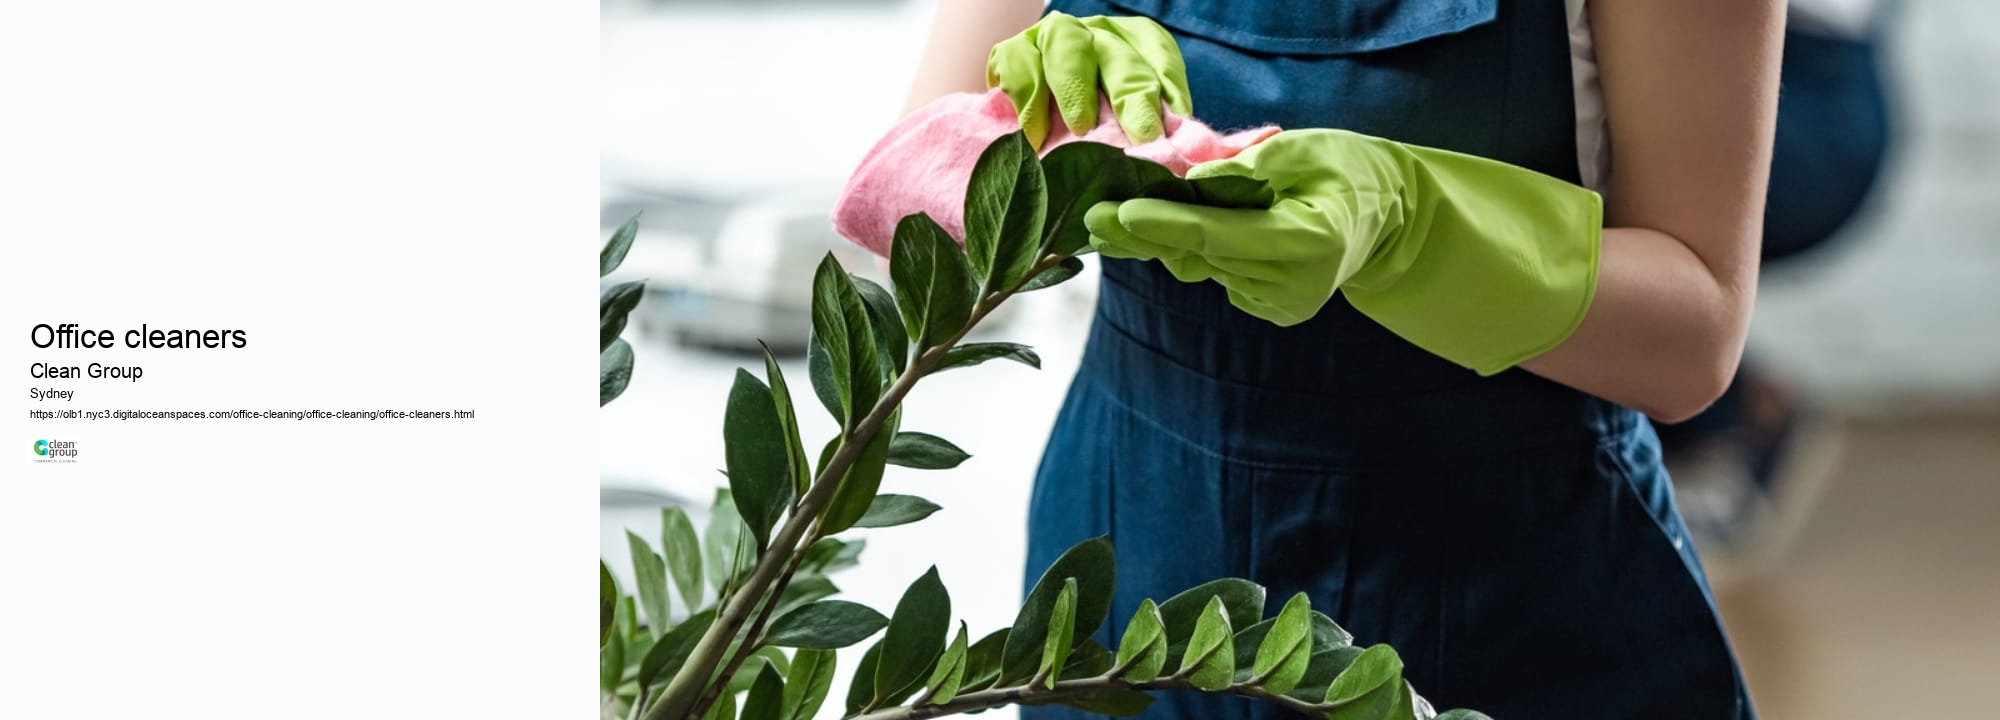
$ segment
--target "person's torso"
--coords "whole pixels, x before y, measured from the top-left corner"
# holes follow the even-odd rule
[[[1496,159],[1574,182],[1580,178],[1571,38],[1564,0],[1345,0],[1329,3],[1144,0],[1057,0],[1050,8],[1079,15],[1149,15],[1173,32],[1185,57],[1195,116],[1223,130],[1273,123],[1285,128],[1336,128]],[[1352,398],[1398,397],[1396,416],[1423,423],[1456,423],[1469,414],[1498,415],[1494,425],[1538,436],[1567,431],[1583,436],[1622,431],[1638,419],[1606,403],[1516,370],[1485,379],[1399,339],[1336,295],[1312,321],[1280,328],[1235,309],[1217,284],[1180,282],[1158,264],[1105,258],[1098,314],[1097,355],[1109,357],[1111,337],[1145,351],[1120,350],[1120,368],[1101,367],[1107,386],[1135,401],[1147,391],[1131,368],[1151,353],[1157,361],[1226,387],[1288,394],[1311,406]],[[1345,444],[1321,429],[1348,424],[1345,417],[1321,417],[1302,423],[1295,414],[1268,412],[1226,432],[1231,436],[1268,438],[1276,446]],[[1504,433],[1489,442],[1498,450],[1517,440]]]

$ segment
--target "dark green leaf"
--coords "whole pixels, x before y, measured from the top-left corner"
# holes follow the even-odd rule
[[[822,340],[816,332],[809,336],[808,349],[808,363],[809,381],[816,397],[829,414],[838,424],[842,419],[844,414],[841,397],[834,377],[829,354]]]
[[[729,397],[724,420],[725,450],[730,487],[739,511],[755,538],[758,552],[768,546],[770,532],[790,505],[794,486],[791,476],[792,463],[782,436],[784,429],[770,390],[753,375],[739,368]]]
[[[869,313],[851,277],[830,253],[822,261],[815,275],[812,314],[814,335],[823,343],[833,387],[841,410],[836,416],[844,429],[848,429],[872,408],[881,391],[881,373]]]
[[[965,201],[963,214],[968,258],[975,275],[986,290],[1007,290],[1017,286],[1036,259],[1046,208],[1046,190],[1042,167],[1023,133],[1015,132],[995,140],[983,151],[974,166]]]
[[[1212,597],[1220,597],[1232,627],[1248,627],[1257,623],[1262,616],[1265,602],[1265,588],[1256,584],[1239,578],[1225,578],[1208,582],[1180,593],[1160,605],[1160,612],[1165,625],[1169,662],[1164,670],[1173,671],[1179,668],[1177,662],[1184,654],[1200,613]]]
[[[1110,538],[1101,536],[1083,542],[1069,549],[1045,571],[1027,597],[1013,624],[1004,649],[1000,684],[1011,684],[1029,679],[1035,674],[1042,656],[1045,634],[1054,606],[1067,578],[1075,578],[1078,587],[1074,637],[1089,637],[1102,624],[1115,589],[1115,562]]]
[[[775,615],[779,616],[818,600],[838,594],[839,590],[831,581],[822,576],[800,574],[791,581],[780,596],[779,604],[775,611]]]
[[[1351,703],[1380,688],[1387,687],[1400,679],[1402,664],[1400,658],[1389,645],[1377,644],[1366,649],[1344,670],[1335,678],[1328,689],[1324,702],[1330,704],[1342,704]]]
[[[729,489],[718,488],[703,537],[704,555],[704,566],[711,586],[720,589],[735,576],[741,538],[742,522]]]
[[[1312,667],[1310,658],[1338,648],[1347,647],[1352,638],[1328,617],[1317,611],[1309,611],[1310,634],[1305,652],[1309,659],[1305,667],[1310,672]],[[1276,619],[1270,618],[1238,631],[1234,641],[1237,653],[1237,682],[1245,682],[1251,678],[1257,655]],[[1298,695],[1309,702],[1317,703],[1324,696],[1324,690],[1335,674],[1331,672],[1319,677],[1315,687],[1290,689],[1281,694]],[[1355,648],[1354,652],[1357,656],[1361,650]],[[1310,684],[1306,679],[1297,682]]]
[[[999,342],[961,344],[948,350],[937,366],[936,371],[977,365],[992,359],[1001,358],[1013,360],[1037,369],[1041,367],[1040,357],[1028,346],[1014,343]]]
[[[740,720],[782,720],[785,690],[783,678],[777,668],[768,663],[763,663],[762,668],[756,675],[744,702]]]
[[[1380,686],[1330,711],[1326,716],[1331,720],[1413,720],[1411,701],[1407,693],[1407,685],[1398,680]]]
[[[836,534],[851,527],[864,516],[872,505],[884,473],[889,445],[896,433],[901,411],[897,409],[890,417],[839,480],[839,484],[823,515],[821,532],[826,535]]]
[[[625,668],[623,689],[628,688],[636,692],[636,679],[646,657],[655,644],[655,640],[648,632],[639,632],[625,635]]]
[[[1075,616],[1078,588],[1074,578],[1066,578],[1051,611],[1038,672],[1046,687],[1053,689],[1068,659],[1074,637]]]
[[[723,691],[729,694],[742,694],[742,692],[750,692],[750,684],[756,681],[756,675],[768,661],[781,669],[777,672],[784,672],[784,651],[777,648],[756,648],[756,652],[751,652],[744,662],[730,678]],[[730,654],[736,653],[736,644],[730,644]]]
[[[799,650],[794,656],[785,684],[783,720],[811,720],[820,708],[828,692],[837,664],[837,652],[829,650]]]
[[[630,281],[617,284],[603,291],[600,302],[600,351],[608,349],[618,337],[626,325],[629,313],[635,308],[643,295],[644,281]]]
[[[628,543],[633,562],[635,593],[638,597],[653,637],[658,638],[666,633],[670,614],[670,591],[663,559],[654,552],[646,541],[628,530]]]
[[[930,667],[943,651],[951,613],[949,596],[934,566],[910,585],[897,605],[884,636],[876,680],[878,699],[886,699],[880,691],[910,686],[925,678]]]
[[[903,704],[924,687],[923,680],[932,672],[936,659],[917,668],[916,679],[897,689],[893,690],[877,688],[878,696],[874,703],[877,708],[897,706]]]
[[[1063,259],[1060,263],[1037,274],[1024,283],[1018,292],[1028,292],[1053,286],[1073,278],[1083,270],[1083,264],[1080,259],[1073,257]]]
[[[1143,682],[1155,679],[1165,664],[1167,652],[1164,624],[1157,607],[1151,599],[1144,599],[1128,624],[1122,637],[1116,661],[1118,667],[1125,668],[1119,676],[1133,682]]]
[[[1122,149],[1095,142],[1073,142],[1053,149],[1041,159],[1048,188],[1048,206],[1045,232],[1047,253],[1070,255],[1088,246],[1088,232],[1083,223],[1086,212],[1100,201],[1130,199],[1137,191],[1132,162]]]
[[[928,348],[952,338],[968,321],[976,300],[977,288],[964,252],[942,227],[925,214],[914,214],[901,219],[896,229],[891,254],[891,276],[907,334],[916,340],[918,348]]]
[[[785,377],[769,347],[760,341],[763,350],[766,368],[766,380],[772,394],[782,429],[782,435],[791,469],[791,475],[796,493],[802,495],[808,491],[812,475],[811,468],[801,437],[794,404]]]
[[[748,691],[755,680],[759,671],[767,661],[780,667],[781,673],[785,658],[781,649],[773,647],[762,647],[755,650],[738,669],[725,686],[725,692],[732,694],[740,694]],[[737,645],[733,643],[730,652],[734,652]]]
[[[1250,626],[1236,631],[1233,640],[1235,651],[1236,682],[1245,682],[1250,679],[1258,650],[1274,623],[1275,618],[1268,618]]]
[[[859,604],[840,600],[822,600],[794,610],[777,618],[766,633],[764,642],[772,646],[827,650],[850,646],[867,638],[887,625],[888,619],[875,610]]]
[[[1269,692],[1282,694],[1297,686],[1308,664],[1312,648],[1312,618],[1309,600],[1305,593],[1298,593],[1291,598],[1274,619],[1269,631],[1257,647],[1252,676],[1264,678],[1261,686]]]
[[[1203,690],[1219,690],[1227,687],[1233,679],[1235,658],[1231,625],[1220,597],[1213,597],[1198,616],[1181,663],[1182,671],[1190,685]]]
[[[847,716],[855,715],[874,705],[876,693],[876,678],[883,641],[879,640],[864,652],[851,679],[845,703]]]
[[[828,403],[832,416],[843,429],[847,428],[855,404],[852,400],[855,360],[853,356],[854,334],[869,335],[858,327],[857,318],[848,312],[850,305],[858,306],[860,302],[847,273],[829,252],[817,268],[813,287],[812,318],[812,337],[817,345],[813,350],[821,353],[822,358],[809,358],[809,370],[816,390],[825,404],[830,395],[835,401]]]
[[[869,314],[879,358],[879,373],[884,377],[891,377],[902,372],[906,366],[910,340],[898,312],[895,300],[887,290],[870,280],[856,276],[852,280]]]
[[[756,649],[732,677],[726,687],[725,692],[733,694],[747,692],[751,688],[763,666],[768,663],[782,674],[787,664],[783,651],[778,648],[766,646]]]
[[[899,432],[893,438],[888,451],[887,463],[917,469],[948,469],[956,467],[971,456],[952,443],[934,435],[918,432]]]
[[[1137,715],[1145,711],[1153,700],[1152,695],[1144,692],[1120,689],[1083,694],[1065,699],[1059,704],[1092,713],[1114,717],[1129,717]]]
[[[1091,639],[1086,638],[1076,642],[1072,649],[1059,677],[1063,680],[1100,676],[1108,672],[1112,668],[1113,657],[1110,651]]]
[[[614,619],[614,633],[620,634],[628,638],[628,648],[630,640],[641,636],[650,638],[650,634],[643,632],[637,621],[639,611],[635,598],[629,594],[620,598],[620,604],[616,611],[616,615]]]
[[[1382,720],[1416,720],[1416,695],[1413,688],[1407,680],[1397,683],[1396,700],[1387,713],[1383,716]],[[1425,720],[1434,720],[1434,716],[1426,713]],[[1429,708],[1427,701],[1424,708]]]
[[[1284,694],[1308,703],[1319,703],[1325,698],[1327,689],[1334,679],[1362,654],[1362,648],[1346,645],[1313,654],[1298,686]]]
[[[604,562],[600,560],[600,646],[604,645],[609,639],[615,623],[616,610],[620,593],[615,577]]]
[[[662,547],[668,571],[679,591],[684,606],[691,612],[695,609],[701,607],[705,589],[703,583],[701,550],[694,527],[685,512],[678,506],[663,507],[662,516]]]
[[[622,264],[636,236],[640,215],[636,213],[619,227],[604,246],[600,254],[600,277],[607,276]]]
[[[606,692],[615,692],[622,683],[626,666],[626,641],[623,633],[612,633],[607,642],[600,647],[600,686]],[[625,612],[621,609],[614,612]]]
[[[865,539],[842,540],[834,538],[822,538],[814,543],[808,550],[800,565],[800,573],[826,574],[857,565],[859,555],[866,546]]]
[[[669,680],[677,673],[714,620],[714,610],[706,610],[691,617],[679,625],[674,627],[653,644],[642,662],[637,679],[642,686],[648,686]]]
[[[925,702],[931,704],[941,704],[950,702],[956,695],[966,676],[967,654],[969,649],[968,634],[963,622],[953,640],[937,663],[925,685],[929,688]]]
[[[878,494],[865,514],[855,523],[853,527],[872,528],[891,527],[920,521],[942,508],[923,498],[909,495],[887,494]]]
[[[1318,653],[1338,647],[1351,645],[1353,636],[1329,617],[1315,609],[1312,613],[1312,653]]]
[[[702,720],[734,720],[736,716],[736,702],[734,694],[728,693],[722,693],[704,715]]]
[[[622,394],[628,386],[632,374],[634,358],[631,347],[623,339],[618,339],[600,353],[600,406],[605,405]]]
[[[1183,179],[1161,164],[1135,157],[1129,159],[1137,187],[1136,196],[1185,203],[1196,203],[1197,198],[1189,182]]]
[[[1219,175],[1188,180],[1198,203],[1211,206],[1250,209],[1267,209],[1276,201],[1276,195],[1265,181],[1245,176]]]
[[[817,478],[823,475],[832,458],[836,453],[841,443],[842,437],[836,436],[829,439],[823,446],[813,472],[814,477]]]
[[[967,673],[960,691],[970,691],[983,689],[997,679],[1001,669],[1003,653],[1010,631],[1004,628],[988,634],[972,645],[967,654]]]

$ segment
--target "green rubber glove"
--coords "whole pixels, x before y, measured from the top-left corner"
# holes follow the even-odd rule
[[[1184,116],[1193,113],[1184,64],[1176,42],[1166,30],[1149,18],[1096,16],[1081,18],[1053,11],[1030,28],[994,46],[988,59],[988,86],[1002,88],[1012,102],[1030,142],[1039,149],[1050,131],[1049,105],[1054,104],[1067,127],[1075,134],[1084,134],[1099,125],[1099,91],[1108,96],[1121,129],[1136,143],[1157,139],[1163,131],[1161,104]]]
[[[1160,261],[1182,282],[1217,281],[1237,308],[1283,326],[1311,319],[1338,289],[1360,311],[1413,344],[1485,376],[1497,373],[1562,343],[1581,321],[1595,290],[1602,207],[1596,192],[1506,163],[1336,130],[1309,129],[1282,132],[1231,159],[1196,165],[1187,177],[1242,175],[1267,180],[1278,199],[1269,210],[1229,209],[1150,199],[1097,203],[1085,216],[1092,243],[1105,256]]]

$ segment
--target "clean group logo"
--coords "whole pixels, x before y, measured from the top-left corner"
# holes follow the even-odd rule
[[[78,461],[78,442],[73,440],[67,441],[59,440],[37,440],[34,444],[34,450],[37,457],[33,462],[38,463],[74,463]]]

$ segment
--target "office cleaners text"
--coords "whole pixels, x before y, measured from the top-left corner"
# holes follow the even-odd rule
[[[155,329],[143,324],[139,329],[127,330],[121,336],[116,331],[105,329],[84,329],[72,322],[51,327],[48,323],[35,325],[31,332],[31,341],[36,348],[58,348],[67,349],[112,347],[121,339],[124,347],[136,349],[197,348],[243,348],[247,346],[247,335],[245,330],[227,330]]]

